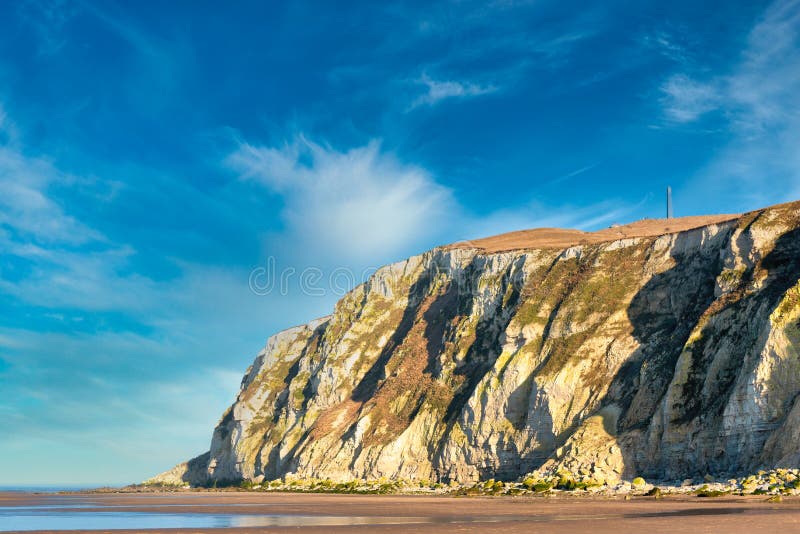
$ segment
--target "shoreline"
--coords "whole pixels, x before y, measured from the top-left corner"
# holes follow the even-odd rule
[[[412,529],[417,532],[464,531],[497,532],[524,532],[546,528],[548,532],[571,532],[589,530],[597,532],[618,532],[622,529],[646,528],[655,532],[739,531],[760,532],[797,528],[800,524],[800,496],[788,496],[780,503],[771,503],[766,496],[726,496],[715,499],[704,499],[686,495],[670,495],[658,500],[652,497],[636,496],[630,498],[593,495],[558,494],[529,496],[497,496],[461,497],[446,495],[352,495],[209,490],[194,492],[105,493],[81,492],[57,495],[0,493],[0,512],[7,507],[34,507],[57,508],[72,515],[105,513],[140,514],[159,514],[164,517],[180,515],[219,517],[223,515],[236,518],[236,527],[183,529],[163,528],[149,529],[145,532],[229,532],[249,531],[274,532],[404,532]],[[283,521],[292,525],[258,526],[263,517],[275,522]]]
[[[658,497],[665,495],[693,495],[710,498],[728,495],[755,495],[780,496],[800,494],[800,469],[786,469],[780,468],[735,478],[704,476],[702,480],[697,478],[680,481],[660,481],[650,482],[641,477],[613,482],[600,480],[588,475],[578,475],[564,471],[546,474],[532,473],[515,481],[498,481],[491,479],[468,484],[458,483],[445,484],[426,480],[393,480],[389,479],[337,481],[323,479],[287,477],[270,481],[259,479],[254,481],[246,480],[235,483],[221,484],[214,481],[212,485],[198,486],[165,484],[150,480],[120,488],[99,488],[93,491],[101,493],[107,491],[140,492],[167,491],[254,491],[266,493],[335,494],[440,495],[465,496],[531,495],[555,493],[604,495],[609,496],[644,495]]]

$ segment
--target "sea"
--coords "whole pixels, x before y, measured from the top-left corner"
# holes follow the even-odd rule
[[[56,493],[63,492],[87,490],[102,487],[119,487],[119,485],[115,486],[106,486],[93,484],[91,485],[75,485],[71,486],[57,485],[41,485],[19,486],[4,486],[0,485],[0,492],[18,492],[41,493]]]

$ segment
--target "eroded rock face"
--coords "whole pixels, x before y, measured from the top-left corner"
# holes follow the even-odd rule
[[[789,204],[747,214],[740,218],[679,233],[555,249],[525,250],[488,254],[469,248],[440,248],[381,269],[370,280],[344,297],[329,317],[274,335],[247,372],[237,399],[214,430],[210,453],[153,479],[162,483],[275,479],[286,475],[341,480],[382,477],[466,482],[486,478],[513,479],[531,471],[565,469],[608,481],[636,475],[657,479],[752,471],[764,466],[796,466],[800,458],[800,409],[796,401],[800,386],[800,204]]]

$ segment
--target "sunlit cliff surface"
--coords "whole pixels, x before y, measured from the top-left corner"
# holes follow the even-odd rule
[[[466,482],[486,478],[513,479],[535,470],[564,469],[607,481],[637,475],[664,479],[715,473],[742,473],[769,466],[800,465],[800,328],[800,202],[739,215],[647,221],[591,234],[566,230],[529,231],[439,248],[383,268],[337,303],[331,316],[274,335],[246,373],[238,397],[214,429],[210,452],[153,479],[160,482],[200,484],[292,476],[341,480],[382,477]]]

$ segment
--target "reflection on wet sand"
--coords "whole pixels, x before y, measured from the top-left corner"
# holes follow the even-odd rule
[[[685,497],[659,499],[637,498],[632,500],[565,497],[537,498],[457,498],[441,496],[373,496],[204,492],[200,493],[150,494],[78,494],[64,495],[0,494],[0,531],[104,530],[191,531],[238,529],[325,531],[396,532],[409,531],[436,532],[444,527],[448,530],[495,532],[519,532],[545,528],[550,532],[590,529],[601,532],[633,527],[676,532],[726,529],[733,532],[798,528],[800,524],[800,500],[790,498],[777,505],[753,498],[733,497],[713,500]]]

